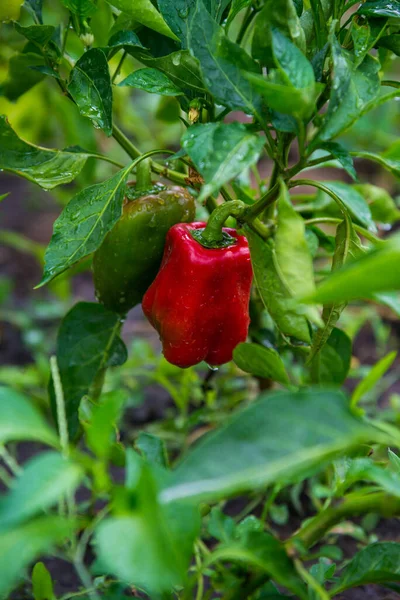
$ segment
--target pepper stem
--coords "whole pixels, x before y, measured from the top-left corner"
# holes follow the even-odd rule
[[[202,233],[202,237],[208,244],[222,241],[223,237],[223,233],[222,229],[225,222],[229,216],[240,217],[243,215],[246,206],[241,200],[233,200],[218,206],[211,214],[207,224]]]
[[[136,184],[135,189],[138,191],[146,191],[152,187],[151,172],[151,161],[148,157],[137,164],[136,171]]]

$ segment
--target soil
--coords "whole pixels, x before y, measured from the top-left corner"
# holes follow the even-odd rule
[[[53,222],[59,213],[59,209],[52,200],[51,196],[18,178],[0,174],[0,194],[13,191],[3,202],[0,214],[0,229],[14,231],[42,244],[47,244],[51,236]],[[40,279],[41,269],[35,258],[26,253],[4,246],[0,250],[0,271],[2,276],[9,277],[14,282],[13,301],[16,306],[23,307],[32,294],[32,288]],[[167,408],[171,406],[171,401],[166,391],[157,386],[149,386],[146,391],[146,401],[139,407],[129,412],[127,426],[145,424],[162,418]],[[6,322],[0,322],[0,364],[19,365],[28,364],[31,360],[30,354],[24,345],[19,329]],[[55,592],[59,596],[79,589],[79,581],[71,565],[59,559],[43,557],[43,560],[51,572],[56,583]],[[396,600],[400,595],[372,584],[361,588],[350,590],[337,598],[343,600]],[[157,342],[152,329],[143,318],[139,307],[131,312],[124,328],[124,335],[128,340],[138,335]],[[355,354],[363,364],[372,364],[376,359],[374,342],[370,331],[367,326],[361,332],[356,341]],[[380,540],[400,541],[400,521],[396,519],[382,519],[374,531]],[[74,295],[77,300],[94,301],[90,272],[74,278]],[[354,539],[347,536],[341,536],[337,541],[346,557],[352,557],[358,548],[358,544]],[[281,533],[283,537],[296,530],[300,521],[296,515],[291,515],[290,521]],[[37,452],[37,445],[30,444],[21,446],[21,457],[25,460]],[[29,596],[22,588],[11,596],[12,600],[27,600]],[[238,498],[236,507],[232,507],[233,514],[240,511],[243,501]],[[394,337],[397,347],[399,333],[392,322]],[[400,383],[395,383],[389,392],[400,391]],[[37,294],[46,294],[46,290],[38,290]],[[381,401],[385,402],[386,395]]]

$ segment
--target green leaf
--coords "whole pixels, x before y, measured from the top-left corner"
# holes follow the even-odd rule
[[[283,361],[277,351],[271,348],[267,348],[255,343],[242,343],[235,347],[233,355],[233,360],[240,369],[259,377],[279,382],[286,386],[290,383]]]
[[[345,206],[355,222],[360,224],[371,231],[376,232],[376,226],[372,217],[370,209],[362,195],[358,192],[356,188],[342,182],[324,182],[324,185],[337,195]]]
[[[233,110],[238,109],[254,115],[262,122],[261,109],[261,99],[245,76],[242,71],[259,72],[259,67],[241,47],[228,39],[223,30],[212,18],[202,2],[198,0],[190,32],[190,49],[195,58],[199,61],[204,81],[217,102]]]
[[[292,205],[287,187],[283,181],[281,181],[280,190],[280,195],[277,204],[278,211],[277,226],[275,238],[276,259],[285,284],[292,297],[312,294],[315,289],[313,265],[312,258],[308,248],[305,236],[305,228],[304,221],[301,216],[297,213]]]
[[[55,600],[52,578],[49,572],[41,561],[35,564],[32,573],[32,588],[34,600]]]
[[[43,443],[56,446],[58,445],[58,439],[56,435],[47,424],[39,412],[27,398],[21,394],[9,388],[0,386],[0,444],[5,444],[11,441],[17,441],[30,440],[43,442]]]
[[[14,26],[17,32],[22,35],[28,40],[39,47],[39,49],[45,50],[51,41],[54,35],[56,30],[54,26],[40,25],[35,25],[24,27],[19,24],[20,23],[15,23]],[[53,48],[56,51],[57,48],[54,43]]]
[[[392,34],[390,35],[384,36],[380,38],[377,45],[380,47],[386,48],[390,50],[396,54],[398,56],[400,56],[400,34]]]
[[[275,246],[272,240],[265,241],[250,229],[246,227],[246,234],[249,244],[254,275],[256,285],[263,302],[279,330],[287,337],[294,338],[309,343],[310,339],[309,328],[305,316],[297,312],[295,307],[290,304],[291,298],[290,294],[285,285],[281,274],[278,269]]]
[[[25,52],[14,55],[10,58],[7,78],[4,82],[0,84],[0,96],[4,96],[9,100],[14,102],[22,95],[44,79],[45,75],[32,69],[31,66],[45,65],[45,60],[42,55],[32,52]]]
[[[294,5],[292,0],[282,0],[278,3],[274,0],[267,0],[264,4],[263,8],[256,18],[252,46],[252,54],[254,59],[262,61],[263,65],[270,67],[275,67],[272,48],[272,27],[277,28],[299,48],[303,52],[306,48],[304,32],[302,28]]]
[[[133,20],[153,30],[174,40],[178,40],[177,36],[173,32],[167,24],[160,13],[159,13],[150,0],[106,0],[110,4],[128,15]]]
[[[136,441],[135,446],[146,460],[153,465],[158,465],[164,468],[168,467],[168,457],[166,447],[164,441],[160,438],[144,431],[140,432]]]
[[[397,355],[397,352],[391,352],[377,362],[371,369],[366,377],[359,382],[352,395],[351,400],[351,406],[356,407],[363,396],[369,392],[381,379],[392,365]]]
[[[182,137],[182,146],[192,160],[194,164],[205,180],[205,184],[202,188],[199,198],[200,202],[219,190],[222,186],[257,161],[262,150],[264,141],[258,134],[251,133],[242,123],[234,123],[226,124],[220,122],[216,123],[197,124],[189,128]]]
[[[228,16],[226,24],[227,29],[235,18],[239,13],[239,12],[245,8],[246,8],[251,4],[251,0],[232,0],[231,7]]]
[[[375,19],[371,19],[368,21],[356,17],[352,19],[351,34],[354,46],[354,54],[355,58],[354,62],[354,66],[357,67],[361,64],[368,52],[376,45],[387,25],[387,20],[381,18]]]
[[[354,181],[358,181],[358,177],[354,167],[353,158],[344,146],[336,142],[327,142],[320,145],[320,148],[328,152],[337,160],[338,160],[343,168],[350,176]]]
[[[61,517],[51,516],[45,516],[2,533],[0,540],[0,556],[7,557],[7,560],[0,561],[0,598],[7,598],[22,577],[24,569],[34,560],[38,557],[43,555],[49,553],[56,544],[64,542],[67,537],[71,534],[72,524]]]
[[[219,546],[212,554],[209,561],[212,564],[219,561],[239,563],[267,574],[277,583],[296,594],[296,598],[307,600],[309,598],[307,588],[298,575],[292,559],[290,559],[284,547],[283,543],[276,539],[269,533],[261,531],[250,531],[241,542],[228,542]]]
[[[80,172],[85,164],[89,154],[82,150],[73,149],[57,150],[51,150],[32,145],[20,139],[14,131],[7,120],[6,116],[0,115],[0,169],[14,173],[35,183],[46,189],[52,189],[58,185],[71,182]]]
[[[121,86],[127,86],[144,90],[150,93],[154,93],[169,96],[175,96],[184,94],[181,90],[176,87],[166,75],[157,69],[151,68],[142,68],[132,73],[118,85]]]
[[[83,475],[81,468],[72,462],[65,459],[58,452],[48,451],[38,455],[24,464],[24,468],[21,474],[15,481],[12,488],[0,498],[0,528],[3,532],[20,524],[50,508],[63,496],[74,492]]]
[[[172,473],[169,482],[161,493],[162,502],[169,502],[184,498],[199,501],[215,501],[229,496],[269,485],[297,480],[311,469],[316,471],[322,468],[326,462],[360,444],[384,439],[387,434],[355,417],[349,410],[347,400],[340,392],[308,389],[297,392],[262,393],[258,400],[233,416],[227,425],[204,437],[196,447],[189,452]]]
[[[92,15],[97,9],[95,0],[61,0],[65,7],[78,16],[84,19]]]
[[[330,327],[326,329],[327,335],[319,345],[318,352],[313,359],[311,371],[313,383],[320,383],[318,384],[341,386],[344,382],[350,369],[352,352],[352,342],[345,332],[333,326],[333,322],[328,322]]]
[[[158,6],[161,13],[167,24],[181,42],[184,49],[188,48],[189,44],[189,31],[191,22],[196,6],[197,0],[158,0]]]
[[[400,219],[400,211],[397,207],[393,199],[386,190],[377,186],[370,184],[356,184],[355,188],[364,198],[367,202],[369,206],[373,220],[382,223],[392,224]]]
[[[121,323],[118,315],[106,309],[101,304],[81,302],[73,307],[65,316],[58,331],[57,344],[57,360],[64,394],[66,413],[70,433],[73,438],[78,430],[78,411],[81,399],[86,395],[97,374],[107,366],[115,366],[123,364],[127,357],[126,347],[119,337]],[[55,405],[54,390],[50,387],[53,412],[55,413]],[[119,399],[113,398],[113,405],[112,410],[117,410]],[[101,421],[108,407],[100,411],[97,418]],[[98,434],[104,437],[104,429]],[[98,444],[94,441],[94,446],[98,451]],[[93,435],[90,439],[93,444]]]
[[[168,55],[157,58],[149,57],[143,54],[140,56],[140,60],[149,67],[156,68],[162,72],[181,90],[190,98],[194,98],[207,93],[207,91],[201,77],[198,61],[192,56],[188,50],[174,52]]]
[[[317,355],[330,338],[333,329],[346,305],[346,303],[334,303],[324,305],[322,316],[325,325],[314,334],[312,347],[308,360],[312,365],[313,380],[318,382],[325,381],[327,376],[329,381],[329,373],[321,374],[320,369],[324,363],[329,366],[329,355],[335,353],[339,355],[336,361],[340,373],[344,374],[343,381],[346,376],[349,369],[351,356],[351,341],[350,343],[349,356],[345,355],[344,365],[347,369],[340,366],[341,361],[340,354],[336,350],[339,343],[346,345],[346,342],[343,337],[343,332],[336,333],[330,344],[331,348],[327,349],[324,358],[320,359]],[[337,228],[335,242],[335,250],[332,263],[332,272],[336,271],[348,261],[354,260],[357,256],[360,256],[363,252],[360,241],[352,226],[350,219],[345,219]],[[341,376],[335,375],[334,382],[341,381]]]
[[[400,316],[400,294],[397,292],[383,292],[377,293],[372,295],[373,301],[386,306],[390,308],[399,318]]]
[[[102,129],[109,137],[112,132],[112,87],[107,59],[104,52],[98,48],[92,48],[85,53],[76,63],[71,72],[68,87],[68,91],[77,105],[80,112],[83,116],[87,117],[92,120],[94,127]]]
[[[390,172],[396,177],[400,180],[400,159],[392,159],[385,156],[380,155],[369,152],[353,152],[353,155],[363,159],[371,160],[377,163]]]
[[[354,66],[352,54],[342,49],[336,38],[331,34],[330,38],[333,66],[333,84],[329,104],[321,127],[312,144],[314,148],[322,141],[328,141],[337,136],[352,125],[360,116],[360,115],[378,95],[380,88],[380,82],[378,74],[380,66],[379,62],[371,55],[367,55],[357,70]]]
[[[400,480],[399,473],[389,469],[385,469],[376,464],[370,458],[358,458],[351,461],[343,482],[340,486],[340,492],[343,493],[348,488],[358,482],[362,481],[366,481],[374,483],[382,490],[400,499]]]
[[[400,289],[400,272],[398,268],[400,257],[400,246],[399,242],[394,241],[369,252],[350,264],[345,266],[332,275],[326,278],[318,287],[316,293],[306,301],[321,303],[343,302],[359,298],[368,298],[377,292],[395,290]]]
[[[145,48],[138,37],[135,32],[122,30],[117,32],[113,35],[110,38],[107,45],[107,50],[111,49],[115,51],[122,49],[126,50],[130,54],[136,56],[138,50],[145,50]]]
[[[53,234],[45,255],[45,266],[43,276],[39,286],[46,284],[59,274],[89,254],[95,251],[101,244],[108,232],[120,218],[122,211],[122,204],[124,196],[125,182],[131,167],[128,166],[104,182],[86,188],[74,196],[55,222],[53,228]]]
[[[276,83],[271,76],[269,80],[260,75],[252,73],[246,73],[246,77],[258,93],[265,98],[267,105],[273,110],[284,114],[292,115],[297,118],[302,119],[307,117],[310,112],[313,103],[316,99],[316,89],[320,90],[314,85],[308,88],[298,89],[287,84]]]
[[[104,460],[108,459],[112,450],[112,446],[115,441],[118,422],[121,416],[127,398],[123,390],[107,392],[101,396],[100,403],[95,405],[92,410],[90,420],[85,426],[85,435],[87,444],[89,448],[95,455]]]
[[[273,55],[277,66],[290,84],[297,89],[311,88],[315,83],[314,72],[311,64],[298,47],[282,34],[279,29],[272,27],[272,41]]]
[[[109,574],[114,574],[120,579],[128,584],[143,587],[151,596],[170,591],[172,587],[184,581],[190,564],[193,542],[198,533],[198,520],[197,511],[187,504],[173,504],[167,507],[160,507],[157,500],[157,490],[149,468],[146,464],[142,469],[136,488],[132,493],[131,508],[127,514],[109,518],[100,524],[96,533],[96,545],[98,556]]]
[[[400,5],[398,0],[389,1],[387,0],[372,0],[368,1],[361,5],[357,12],[359,14],[371,17],[387,17],[400,18]]]
[[[42,6],[43,0],[25,0],[24,4],[26,9],[37,19],[37,22],[42,23]]]
[[[358,552],[346,566],[341,575],[338,582],[332,591],[335,595],[347,589],[372,583],[379,584],[383,584],[391,582],[400,582],[400,544],[393,542],[378,542],[367,547]]]

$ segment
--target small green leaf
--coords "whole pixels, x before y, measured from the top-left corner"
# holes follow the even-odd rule
[[[108,3],[120,10],[135,21],[157,32],[174,40],[178,40],[177,36],[173,32],[150,0],[123,0],[107,0]]]
[[[246,8],[251,4],[251,0],[232,0],[231,7],[228,16],[226,24],[227,29],[235,18],[239,13],[239,12],[245,8]]]
[[[20,139],[11,127],[5,116],[1,114],[0,119],[0,169],[14,173],[35,183],[46,189],[52,189],[58,185],[71,182],[80,172],[85,164],[89,154],[84,151],[71,148],[62,151],[45,149],[28,143]]]
[[[165,74],[158,70],[153,68],[142,68],[132,73],[118,85],[121,86],[127,86],[144,90],[150,93],[154,93],[169,96],[176,96],[184,93],[174,85]]]
[[[39,441],[54,446],[58,446],[58,439],[56,435],[47,424],[39,412],[27,398],[18,392],[0,385],[0,444],[5,444],[11,441],[17,441],[30,440]]]
[[[0,540],[0,556],[8,558],[0,562],[0,597],[7,598],[22,577],[24,569],[38,557],[50,552],[55,545],[64,542],[71,533],[73,525],[63,518],[56,516],[45,516],[2,533]]]
[[[21,474],[15,481],[10,491],[3,495],[0,500],[0,528],[2,532],[16,526],[50,508],[64,495],[73,493],[83,476],[81,468],[72,462],[65,459],[58,452],[48,451],[40,454],[24,464],[24,468]]]
[[[254,274],[255,282],[263,302],[279,330],[286,336],[292,338],[308,343],[310,342],[310,334],[308,324],[304,315],[297,312],[296,308],[290,304],[291,296],[284,283],[282,276],[277,268],[277,263],[276,250],[272,240],[265,241],[250,229],[246,227],[246,234],[249,244]]]
[[[68,86],[68,91],[77,105],[79,110],[82,115],[91,119],[95,127],[102,129],[109,137],[112,132],[112,89],[108,63],[104,52],[98,48],[92,48],[85,53],[76,63],[70,74],[70,80]]]
[[[383,584],[391,582],[400,582],[400,544],[395,542],[379,542],[366,547],[358,552],[346,566],[340,576],[339,581],[331,592],[336,595],[347,589],[369,584]]]
[[[90,387],[99,371],[111,364],[116,366],[124,363],[127,357],[127,352],[125,346],[119,337],[120,323],[120,316],[106,309],[101,304],[80,302],[73,307],[64,318],[58,331],[57,344],[57,361],[64,393],[67,420],[71,437],[76,435],[78,428],[78,410],[82,397],[88,393]],[[55,413],[55,404],[54,391],[51,384],[50,388],[53,411]],[[101,421],[108,406],[97,414],[97,418]],[[114,397],[115,403],[111,408],[116,410],[118,402]],[[98,449],[98,443],[94,442],[94,448]],[[104,436],[104,429],[99,435]]]
[[[33,594],[34,600],[55,600],[52,578],[49,572],[41,561],[35,564],[32,573],[32,582]]]
[[[197,0],[158,0],[158,7],[164,19],[170,28],[181,42],[184,49],[188,48],[189,32],[191,22],[196,6]]]
[[[351,405],[354,409],[358,405],[363,396],[369,392],[381,379],[392,365],[397,355],[397,352],[391,352],[375,364],[371,369],[366,377],[359,382],[352,395],[351,400]]]
[[[45,49],[53,37],[55,33],[55,26],[39,25],[35,25],[24,27],[19,24],[20,23],[15,23],[14,26],[17,32],[24,36],[28,40],[36,45],[41,49]]]
[[[245,169],[257,161],[263,147],[264,141],[258,134],[251,133],[244,124],[236,123],[225,124],[220,122],[216,123],[198,124],[190,127],[182,137],[182,146],[192,160],[198,170],[204,178],[205,182],[199,197],[200,202],[220,189],[224,184],[232,179]]]
[[[261,394],[259,399],[243,410],[235,414],[225,426],[203,438],[195,448],[189,451],[171,474],[161,494],[161,501],[168,502],[186,498],[195,501],[214,501],[257,488],[264,488],[272,483],[287,483],[298,479],[311,469],[316,472],[328,461],[363,443],[386,439],[390,446],[389,434],[362,421],[350,412],[347,399],[338,391],[304,389],[298,392],[278,392]]]
[[[256,376],[277,381],[286,386],[290,383],[284,364],[278,352],[271,348],[267,348],[255,343],[241,343],[235,349],[233,355],[233,360],[239,368]]]
[[[39,286],[43,285],[98,248],[109,231],[121,216],[126,179],[130,169],[130,165],[104,182],[88,187],[74,196],[55,222],[53,228],[53,235],[45,254],[45,266],[43,276]]]
[[[122,413],[127,398],[123,390],[107,392],[101,396],[99,404],[94,405],[89,422],[85,424],[85,435],[88,447],[100,458],[104,460],[109,458],[110,453],[112,449],[112,445],[115,441],[118,423]]]

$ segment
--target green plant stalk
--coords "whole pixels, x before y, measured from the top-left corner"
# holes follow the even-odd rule
[[[376,236],[363,227],[356,224],[352,223],[354,229],[358,233],[370,241],[375,244],[384,244],[385,241]],[[321,223],[336,225],[340,224],[343,220],[338,218],[330,217],[318,217],[310,219],[304,221],[305,225],[311,225]]]
[[[119,74],[123,64],[128,54],[126,50],[125,49],[120,60],[118,64],[112,77],[111,82],[114,83]]]
[[[286,547],[290,555],[296,554],[296,542],[300,542],[304,547],[309,548],[311,547],[324,537],[327,532],[340,522],[348,518],[374,512],[388,517],[400,514],[400,499],[383,492],[375,492],[364,496],[357,494],[351,494],[343,498],[338,505],[326,509],[322,511],[311,520],[286,542]]]
[[[261,198],[250,207],[245,210],[244,219],[248,223],[252,221],[259,215],[269,206],[275,202],[279,193],[279,183],[276,183],[273,187],[266,192]]]
[[[151,170],[156,173],[176,183],[183,185],[187,185],[188,179],[187,175],[176,171],[171,170],[151,160]],[[143,155],[138,148],[130,141],[116,125],[114,125],[112,134],[114,138],[130,157],[135,159]],[[159,150],[155,153],[175,154],[175,151],[165,150]]]
[[[69,455],[69,441],[67,421],[65,407],[65,401],[59,369],[56,356],[52,356],[50,359],[50,366],[54,387],[56,403],[57,421],[59,432],[60,444],[62,452],[66,459]]]
[[[211,214],[205,229],[202,233],[202,238],[208,243],[219,242],[223,240],[223,233],[222,229],[225,222],[228,217],[231,216],[238,218],[242,217],[246,205],[241,200],[231,200],[219,206]]]

